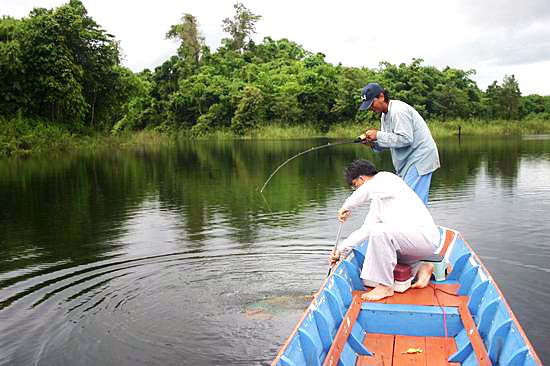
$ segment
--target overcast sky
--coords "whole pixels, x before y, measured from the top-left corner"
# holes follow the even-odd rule
[[[301,45],[308,51],[325,53],[327,62],[358,67],[377,67],[381,60],[396,64],[411,62],[412,58],[423,58],[426,64],[441,68],[449,66],[465,70],[474,69],[477,73],[473,78],[483,90],[496,79],[500,84],[505,74],[514,74],[519,83],[523,95],[533,94],[550,95],[550,0],[525,0],[521,2],[509,0],[387,0],[382,2],[341,0],[336,1],[242,0],[243,4],[254,13],[263,17],[257,24],[257,34],[252,38],[259,43],[266,35],[275,39],[286,38]],[[105,29],[119,40],[124,54],[124,64],[136,72],[146,68],[154,69],[176,51],[177,43],[164,39],[169,26],[177,23],[185,12],[196,17],[208,45],[214,51],[220,44],[220,39],[227,36],[221,29],[223,18],[234,16],[233,0],[158,0],[152,1],[108,0],[82,0],[90,15]],[[0,14],[19,18],[26,16],[33,7],[51,8],[67,2],[62,0],[0,0]]]

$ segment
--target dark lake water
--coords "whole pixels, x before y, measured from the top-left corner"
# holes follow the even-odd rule
[[[383,170],[392,170],[389,154],[375,155],[367,148],[350,144],[317,151],[294,160],[274,177],[261,196],[258,191],[271,172],[289,156],[326,140],[294,141],[182,142],[169,147],[19,160],[0,160],[0,365],[269,365],[327,273],[327,258],[337,232],[336,210],[350,193],[341,176],[345,165],[357,158],[370,158]],[[443,166],[433,177],[430,209],[437,223],[461,231],[493,275],[542,360],[550,362],[550,318],[548,314],[550,274],[550,136],[535,136],[511,139],[488,138],[438,141]],[[359,226],[367,211],[360,211],[344,225],[343,236]]]

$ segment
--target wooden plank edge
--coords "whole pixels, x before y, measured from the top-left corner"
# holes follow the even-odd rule
[[[323,363],[324,366],[334,366],[338,365],[338,361],[345,345],[359,314],[361,307],[361,299],[359,294],[355,294],[352,299],[352,302],[349,307],[335,336],[333,344],[331,346]]]
[[[479,362],[479,366],[491,366],[492,364],[482,339],[475,323],[468,308],[467,297],[463,297],[462,302],[459,307],[459,312],[465,329],[475,354]]]

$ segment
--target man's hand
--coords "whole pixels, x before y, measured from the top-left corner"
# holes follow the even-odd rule
[[[347,218],[351,216],[351,211],[348,210],[343,208],[340,208],[338,212],[338,218],[339,222],[343,223],[344,222],[348,219]]]
[[[340,258],[340,253],[336,248],[330,253],[329,262],[331,266],[338,262],[338,261]]]
[[[368,139],[366,134],[361,134],[359,137],[360,141],[361,139],[360,143],[363,144],[370,146],[372,149],[374,146],[374,142]]]
[[[362,135],[360,136],[365,136],[366,140],[369,142],[373,142],[377,140],[377,134],[378,130],[376,129],[369,129]]]

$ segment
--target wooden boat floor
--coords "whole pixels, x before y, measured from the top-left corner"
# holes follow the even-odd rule
[[[366,333],[364,343],[368,350],[373,352],[374,356],[360,356],[357,361],[356,366],[386,366],[413,365],[432,366],[459,365],[459,363],[451,363],[446,360],[457,350],[454,338],[450,337],[426,337],[370,333]],[[458,284],[431,284],[427,287],[422,289],[409,289],[403,293],[396,293],[392,296],[379,301],[380,303],[437,306],[460,306],[463,299],[459,296],[455,295],[458,289]],[[407,353],[408,348],[413,348],[423,350],[419,353]],[[362,294],[367,291],[358,291],[354,294]]]
[[[456,346],[453,337],[424,337],[384,334],[367,333],[365,337],[364,343],[369,350],[373,353],[373,356],[359,356],[356,363],[357,366],[400,366],[404,365],[443,366],[447,365],[454,366],[461,365],[458,363],[451,363],[447,361],[448,356],[456,352]],[[419,353],[409,353],[405,352],[410,348],[415,348],[423,351]]]
[[[402,293],[395,292],[393,296],[377,301],[378,303],[397,304],[422,305],[431,306],[459,306],[464,301],[464,297],[456,295],[459,285],[457,284],[438,284],[430,283],[427,287],[420,289],[414,288],[410,288],[406,291]],[[357,294],[361,295],[368,291],[353,291],[354,296]]]

